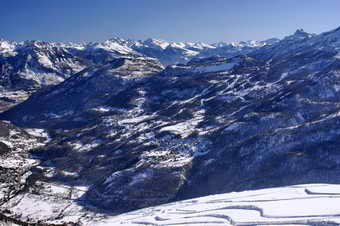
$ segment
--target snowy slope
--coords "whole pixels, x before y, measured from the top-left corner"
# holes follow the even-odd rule
[[[308,225],[312,226],[317,225],[340,225],[340,186],[327,184],[306,184],[286,187],[222,194],[198,198],[135,211],[110,218],[95,225],[101,226],[112,225],[152,225],[156,226],[167,225],[171,226],[180,225],[186,225],[190,226],[201,225],[251,225],[255,226],[264,225]]]
[[[8,210],[6,215],[10,219],[14,217],[23,222],[39,225],[63,225],[67,223],[73,226],[110,226],[121,225],[136,226],[140,225],[167,226],[183,225],[192,226],[201,225],[207,226],[228,225],[232,226],[239,225],[249,225],[253,226],[270,225],[275,226],[282,225],[286,226],[291,225],[317,226],[326,225],[340,225],[340,186],[329,184],[305,184],[292,186],[249,191],[220,194],[166,204],[126,213],[116,216],[110,216],[86,209],[74,202],[62,202],[63,198],[68,196],[69,191],[61,186],[55,184],[38,196],[33,194],[25,195],[20,195],[13,200],[14,205],[4,207]],[[81,194],[82,188],[73,188],[73,196]]]

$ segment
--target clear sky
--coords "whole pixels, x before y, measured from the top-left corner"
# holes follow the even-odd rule
[[[145,39],[150,37],[172,41],[201,41],[208,42],[246,40],[261,40],[273,37],[281,37],[291,34],[298,28],[302,28],[309,32],[318,33],[340,27],[340,0],[0,0],[0,38],[14,40],[79,41],[100,41],[116,36],[135,39]]]

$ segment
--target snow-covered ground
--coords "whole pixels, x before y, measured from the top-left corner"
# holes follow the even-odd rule
[[[172,226],[179,225],[191,226],[204,225],[250,225],[254,226],[267,225],[314,225],[340,225],[340,185],[324,184],[308,184],[304,185],[299,185],[240,192],[236,192],[214,195],[157,206],[126,213],[116,216],[111,216],[95,213],[78,205],[73,198],[66,200],[66,196],[69,196],[67,189],[56,185],[47,190],[44,198],[35,194],[25,194],[19,195],[12,200],[11,205],[5,205],[1,208],[5,208],[11,212],[10,216],[16,216],[24,222],[29,218],[31,223],[39,221],[47,223],[61,224],[67,222],[77,222],[81,225],[95,226],[134,225]],[[81,189],[75,188],[73,190],[74,194],[83,192]],[[142,177],[146,175],[139,175]],[[80,197],[76,195],[75,198]]]
[[[144,209],[124,214],[110,218],[96,225],[104,226],[111,225],[195,225],[332,225],[336,225],[340,224],[340,185],[320,184],[310,184],[258,190],[230,193],[208,196]]]

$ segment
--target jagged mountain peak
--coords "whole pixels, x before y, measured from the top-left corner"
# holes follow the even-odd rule
[[[7,52],[10,52],[14,50],[17,43],[15,42],[5,40],[1,39],[0,42],[0,54]]]
[[[150,47],[154,47],[164,49],[169,46],[170,43],[166,41],[152,38],[149,38],[142,42],[146,45]]]
[[[305,32],[303,28],[300,28],[296,30],[294,34],[297,35],[304,35],[309,33]]]
[[[121,38],[123,37],[121,37],[116,36],[111,38],[108,40],[103,42],[112,42],[120,44],[120,45],[130,47],[136,43],[137,42],[131,39]]]
[[[315,34],[308,33],[303,30],[305,29],[297,29],[294,34],[287,36],[282,40],[300,40],[307,39],[311,38],[315,36]]]
[[[129,41],[123,40],[115,41],[109,40],[107,40],[103,42],[99,42],[88,44],[90,45],[86,46],[93,50],[98,49],[106,50],[107,51],[116,53],[120,55],[140,55],[128,46],[130,46],[130,45]]]
[[[247,41],[233,42],[230,44],[236,47],[260,47],[266,44],[260,41],[253,40],[249,40]]]
[[[190,48],[205,50],[203,49],[208,49],[217,48],[214,45],[205,43],[203,42],[185,42],[185,45]]]
[[[266,44],[264,41],[250,40],[246,41],[232,42],[224,42],[224,41],[213,44],[214,47],[227,47],[242,48],[249,47],[251,48],[256,47],[260,47]]]

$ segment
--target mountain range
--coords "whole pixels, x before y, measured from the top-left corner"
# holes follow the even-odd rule
[[[186,63],[192,59],[197,58],[215,56],[222,56],[229,57],[247,53],[256,48],[269,44],[275,43],[278,39],[273,39],[266,41],[254,41],[234,43],[226,43],[222,42],[210,45],[202,43],[176,42],[170,43],[162,40],[150,39],[143,41],[137,41],[127,40],[120,38],[115,38],[99,43],[58,43],[37,41],[15,42],[0,40],[0,88],[7,90],[30,90],[57,84],[74,74],[88,67],[96,65],[102,65],[111,60],[124,56],[144,56],[158,59],[165,66],[173,64]]]
[[[0,63],[2,70],[3,93],[12,94],[4,102],[16,101],[13,92],[26,92],[26,98],[16,102],[0,114],[1,159],[0,178],[2,185],[0,189],[2,216],[30,223],[59,224],[73,222],[97,225],[109,216],[160,204],[215,194],[301,184],[324,183],[339,183],[340,161],[339,143],[340,129],[340,28],[320,34],[310,34],[300,29],[293,34],[280,40],[274,39],[263,42],[242,42],[235,44],[169,43],[157,40],[133,41],[116,38],[102,43],[64,44],[37,42],[14,43],[2,40]],[[150,222],[154,225],[162,225],[162,219],[144,219],[142,211],[137,213],[142,222]],[[122,215],[122,221],[132,222],[129,215]],[[262,220],[244,225],[264,225]],[[27,212],[27,203],[36,203],[31,210]],[[149,209],[154,217],[158,216],[156,209]],[[313,221],[303,221],[308,225],[313,225]],[[250,210],[262,211],[252,206]],[[298,193],[304,199],[306,194]],[[302,215],[310,218],[315,215]]]

